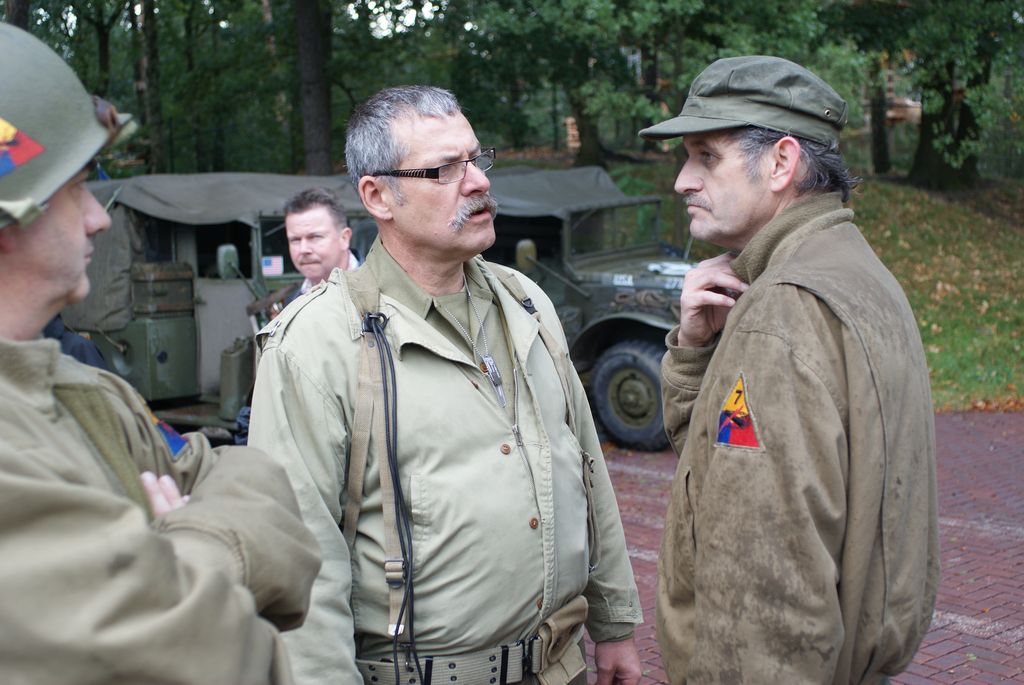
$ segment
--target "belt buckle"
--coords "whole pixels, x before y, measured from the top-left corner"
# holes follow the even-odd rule
[[[523,675],[527,674],[536,675],[537,673],[533,667],[533,656],[534,644],[540,639],[538,634],[520,641],[523,646],[523,655],[522,659],[523,663],[522,669]]]

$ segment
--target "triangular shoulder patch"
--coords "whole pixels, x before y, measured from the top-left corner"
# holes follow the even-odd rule
[[[754,418],[749,406],[744,377],[740,375],[722,406],[718,421],[718,427],[717,444],[758,448],[760,444],[756,431]]]
[[[0,117],[0,177],[4,176],[43,152],[45,148],[23,132],[18,130],[13,124]]]

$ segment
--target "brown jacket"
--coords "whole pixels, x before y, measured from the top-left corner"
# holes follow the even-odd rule
[[[933,420],[927,368],[914,316],[898,283],[873,254],[836,195],[818,195],[790,207],[755,236],[732,266],[750,287],[732,311],[716,346],[698,349],[675,348],[675,330],[662,366],[666,427],[681,458],[672,489],[660,558],[657,611],[658,637],[672,683],[874,683],[905,668],[929,625],[938,583],[937,504]]]
[[[204,437],[193,435],[167,440],[136,393],[120,379],[61,355],[55,341],[12,342],[0,339],[0,661],[4,684],[167,683],[291,683],[290,668],[277,630],[301,625],[319,560],[315,542],[298,517],[298,508],[283,471],[260,451],[243,448],[211,449]],[[145,497],[131,487],[142,469],[172,475],[192,500],[184,507],[149,523]],[[109,418],[102,435],[116,438],[128,450],[121,476],[69,409],[68,397],[84,398],[89,416]]]

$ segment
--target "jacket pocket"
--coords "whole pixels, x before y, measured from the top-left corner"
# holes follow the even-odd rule
[[[689,468],[679,469],[672,487],[659,559],[662,577],[666,583],[666,590],[674,597],[678,598],[692,596],[696,552],[694,519],[692,503],[692,475]]]

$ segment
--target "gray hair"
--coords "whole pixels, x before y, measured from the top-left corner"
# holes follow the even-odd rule
[[[422,117],[446,117],[461,113],[461,108],[456,98],[449,90],[431,86],[414,85],[393,87],[382,90],[357,107],[348,121],[345,154],[348,173],[353,184],[357,187],[360,178],[373,172],[396,169],[409,150],[394,136],[393,125],[399,119],[416,115]],[[397,177],[384,177],[400,202],[401,198]]]
[[[837,141],[832,141],[827,144],[817,142],[798,136],[792,136],[800,142],[801,158],[805,172],[796,187],[799,194],[804,194],[816,191],[829,192],[840,192],[843,202],[847,201],[853,188],[860,183],[861,179],[851,175],[844,161]],[[732,139],[737,142],[746,158],[746,171],[752,179],[758,176],[757,165],[767,151],[780,140],[790,134],[754,126],[748,126],[734,130]]]
[[[319,207],[323,207],[327,209],[338,229],[345,228],[348,224],[348,219],[341,201],[335,193],[326,188],[320,187],[314,187],[300,191],[287,200],[284,206],[284,216],[301,213]]]

